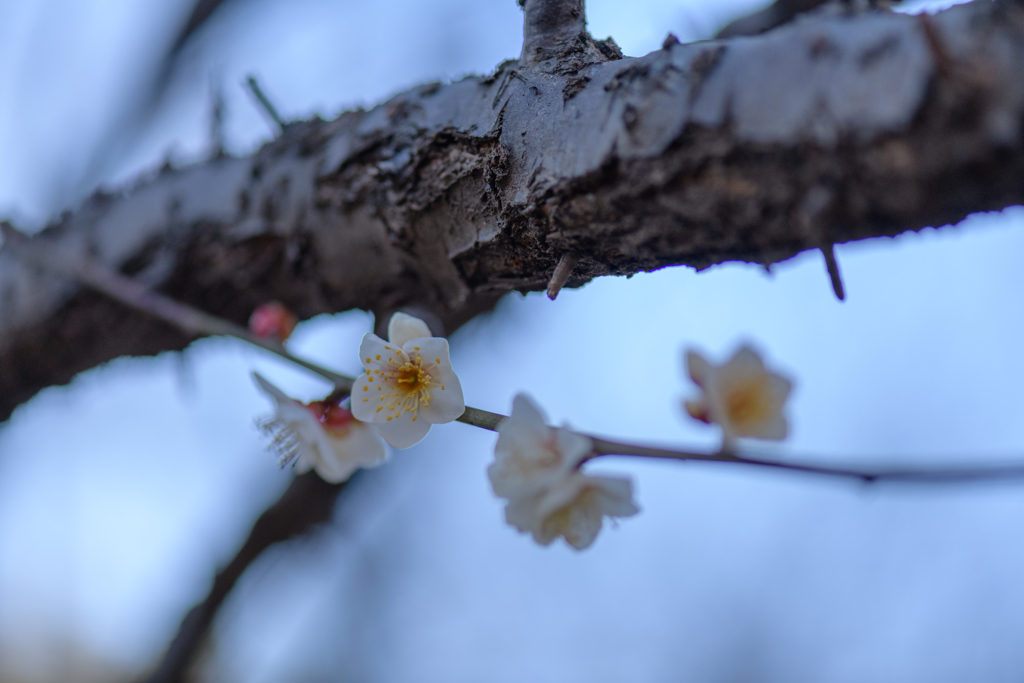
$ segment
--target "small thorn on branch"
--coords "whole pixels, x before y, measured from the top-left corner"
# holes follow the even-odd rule
[[[546,290],[548,296],[551,300],[555,300],[562,287],[566,284],[579,260],[579,255],[574,252],[563,253],[552,275]]]
[[[822,223],[827,219],[827,213],[832,200],[832,193],[825,187],[818,185],[813,187],[804,195],[795,212],[794,219],[798,227],[806,236],[811,247],[817,246],[822,252],[835,294],[840,301],[845,300],[845,293],[834,251],[834,243],[828,237]]]
[[[261,105],[263,109],[278,127],[278,132],[284,129],[285,124],[273,105],[262,90],[254,76],[250,75],[246,81],[249,90]]]
[[[820,248],[823,254],[834,292],[838,299],[842,302],[845,298],[845,293],[834,251],[834,245],[830,244]]]
[[[223,90],[218,82],[215,78],[211,78],[210,90],[211,92],[211,128],[210,126],[212,154],[213,158],[220,158],[225,156],[224,131],[224,112],[225,106]]]

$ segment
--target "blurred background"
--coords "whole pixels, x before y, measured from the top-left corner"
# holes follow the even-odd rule
[[[948,486],[864,485],[719,465],[603,460],[591,470],[633,475],[643,513],[604,531],[593,548],[578,554],[560,543],[543,549],[505,525],[485,475],[495,436],[452,423],[353,484],[328,525],[307,539],[278,547],[252,567],[222,610],[200,671],[208,681],[520,682],[524,681],[871,682],[1021,681],[1024,673],[1024,481]],[[626,440],[711,446],[715,430],[682,418],[678,402],[693,391],[683,379],[682,349],[693,346],[720,360],[748,340],[797,382],[790,408],[792,435],[779,452],[819,460],[906,463],[1024,459],[1023,310],[1024,208],[965,219],[962,225],[838,247],[848,300],[835,301],[820,253],[806,253],[771,270],[731,263],[698,274],[684,268],[596,282],[557,298],[512,295],[452,336],[453,359],[471,405],[507,413],[516,392],[530,391],[554,421]],[[324,384],[238,342],[208,338],[179,354],[115,361],[38,395],[0,428],[0,682],[131,680],[156,661],[188,609],[206,594],[215,571],[235,554],[254,517],[289,484],[252,422],[271,408],[248,378],[254,368],[305,400],[325,394]],[[351,0],[228,0],[184,46],[170,71],[162,66],[192,8],[190,0],[0,0],[0,214],[36,229],[99,185],[116,186],[162,165],[199,162],[210,153],[212,101],[222,92],[225,142],[230,154],[248,154],[272,136],[272,129],[240,82],[253,73],[285,117],[332,116],[349,107],[369,106],[410,85],[489,71],[521,49],[521,13],[513,0],[369,3]],[[637,56],[658,48],[669,30],[685,41],[706,38],[730,20],[764,6],[756,0],[588,0],[589,29]],[[356,344],[373,323],[369,314],[353,312],[307,321],[295,333],[292,349],[344,371],[357,373]],[[639,368],[649,387],[645,404],[624,397]],[[938,8],[940,3],[910,3],[907,12]]]

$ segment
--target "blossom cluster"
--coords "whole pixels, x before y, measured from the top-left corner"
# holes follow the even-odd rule
[[[300,474],[312,470],[328,482],[344,482],[359,468],[376,466],[388,460],[384,440],[393,448],[406,449],[422,441],[433,426],[459,419],[466,410],[461,382],[452,368],[448,340],[433,335],[424,320],[398,312],[390,319],[387,341],[372,333],[364,335],[358,351],[364,372],[353,383],[350,398],[336,393],[324,400],[304,403],[291,398],[256,372],[253,378],[275,405],[275,414],[259,423],[272,437],[271,448],[278,452],[283,466],[292,463]],[[486,470],[494,493],[505,502],[505,521],[544,546],[561,537],[577,551],[592,546],[606,519],[634,516],[639,510],[633,499],[633,484],[629,478],[587,475],[580,468],[595,454],[594,439],[566,428],[550,427],[540,408],[523,393],[514,398],[512,414],[498,423],[495,458]],[[782,408],[793,386],[789,380],[767,369],[755,349],[744,345],[726,362],[718,366],[692,350],[685,355],[688,372],[701,394],[683,402],[684,411],[697,420],[722,427],[721,453],[733,455],[738,438],[783,439],[789,428]],[[254,334],[285,340],[294,326],[294,317],[277,303],[260,308],[250,323]]]
[[[526,396],[521,394],[515,397],[511,416],[498,425],[499,436],[495,451],[495,460],[487,469],[495,495],[507,500],[505,516],[507,522],[522,532],[529,532],[538,543],[547,545],[560,536],[577,551],[590,547],[601,529],[604,517],[624,517],[636,514],[639,510],[632,499],[632,482],[625,478],[584,475],[578,468],[593,451],[593,442],[589,437],[564,429],[549,427],[541,410]]]

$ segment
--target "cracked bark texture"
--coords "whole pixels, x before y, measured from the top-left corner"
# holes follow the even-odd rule
[[[684,44],[667,38],[664,48],[641,58],[623,58],[613,41],[594,41],[583,29],[582,14],[552,31],[541,0],[526,1],[524,55],[486,76],[413,88],[368,111],[346,112],[335,120],[297,122],[249,158],[217,158],[193,167],[161,171],[116,194],[99,193],[33,238],[133,275],[176,298],[243,324],[257,304],[277,298],[303,317],[360,307],[383,315],[402,307],[431,312],[450,330],[488,307],[504,292],[544,290],[563,253],[579,256],[569,287],[602,275],[627,275],[677,264],[701,268],[733,259],[770,265],[810,248],[952,223],[972,212],[997,209],[1024,201],[1024,79],[1024,4],[975,0],[927,19],[884,12],[857,12],[842,4],[826,5],[762,36]],[[0,250],[0,420],[40,390],[115,357],[183,348],[190,340],[176,330],[20,261],[9,248]],[[571,13],[578,0],[552,3]]]

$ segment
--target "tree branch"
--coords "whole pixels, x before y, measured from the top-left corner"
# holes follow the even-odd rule
[[[260,302],[279,299],[303,317],[361,307],[383,316],[411,305],[438,315],[450,329],[488,307],[505,291],[545,290],[563,253],[580,256],[569,284],[678,264],[702,268],[731,259],[770,264],[811,248],[958,221],[969,213],[1024,202],[1024,146],[1020,131],[1024,113],[1024,14],[1019,3],[978,1],[934,15],[927,27],[919,18],[895,14],[839,12],[829,7],[755,38],[672,45],[639,59],[616,59],[617,51],[580,33],[566,43],[545,28],[544,11],[537,14],[535,38],[562,47],[503,65],[493,75],[414,88],[371,110],[345,113],[336,120],[290,124],[283,134],[250,158],[218,158],[190,168],[162,172],[117,195],[99,193],[34,239],[73,255],[87,255],[185,303],[241,324]],[[182,348],[191,338],[16,259],[6,246],[0,250],[0,420],[41,389],[117,356]],[[800,216],[810,197],[827,197],[809,225]]]
[[[732,259],[772,264],[807,248],[956,221],[972,211],[995,209],[1024,200],[1021,122],[1024,118],[1024,19],[1017,3],[976,2],[941,13],[928,28],[910,16],[826,13],[750,40],[674,45],[638,59],[622,59],[614,43],[594,41],[585,32],[580,0],[526,0],[523,56],[486,77],[416,87],[371,110],[286,126],[283,134],[250,158],[219,157],[192,168],[163,171],[116,195],[101,192],[30,241],[73,260],[96,261],[188,304],[241,325],[263,301],[280,300],[303,317],[360,307],[385,316],[399,307],[416,306],[438,315],[450,330],[490,306],[506,290],[541,290],[569,273],[552,273],[564,253],[578,256],[571,282],[680,264],[702,267]],[[0,420],[41,389],[115,357],[183,348],[193,337],[21,260],[9,242],[0,249]],[[297,479],[280,500],[260,517],[238,555],[219,573],[207,598],[190,612],[152,681],[180,680],[228,593],[251,562],[273,544],[300,534],[327,518],[339,489],[308,475]],[[809,226],[796,218],[811,194],[829,197]],[[501,416],[470,409],[464,418],[492,430]],[[625,445],[598,440],[598,450],[626,451]]]
[[[747,35],[757,35],[790,21],[800,14],[812,10],[828,1],[826,0],[777,0],[767,7],[750,15],[739,18],[722,28],[716,38],[728,38]]]
[[[347,396],[354,380],[307,361],[288,352],[281,344],[256,337],[245,329],[151,291],[136,281],[110,272],[91,262],[80,262],[44,250],[40,244],[31,242],[5,223],[0,223],[0,231],[23,257],[40,265],[66,274],[138,310],[149,313],[192,334],[209,334],[233,336],[262,347],[332,382],[335,387],[333,395]],[[604,455],[636,456],[661,459],[714,461],[839,477],[853,478],[865,481],[894,480],[925,483],[1008,478],[1024,476],[1024,465],[975,466],[963,465],[952,468],[925,467],[914,469],[836,467],[811,463],[743,456],[729,451],[707,452],[659,448],[607,440],[589,435],[583,435],[592,440],[593,450],[588,459]],[[494,432],[507,416],[467,406],[457,421]],[[562,257],[552,279],[564,283],[575,259]],[[834,282],[838,296],[842,299],[842,287]]]
[[[205,640],[220,607],[246,569],[266,550],[276,544],[304,534],[330,519],[338,495],[352,479],[342,484],[328,484],[312,472],[295,478],[279,499],[259,516],[242,547],[231,561],[218,573],[206,598],[188,612],[157,668],[145,679],[147,683],[175,683],[186,679],[189,670]]]

